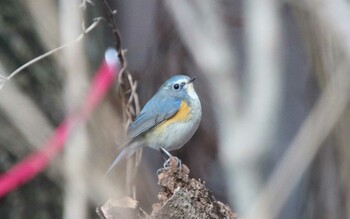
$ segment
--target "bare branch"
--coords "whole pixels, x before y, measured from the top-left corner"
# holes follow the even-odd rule
[[[5,81],[3,82],[0,81],[0,90],[6,81],[8,81],[15,76],[20,72],[31,65],[55,53],[73,44],[78,42],[84,38],[84,36],[90,32],[100,23],[101,19],[99,18],[95,19],[94,20],[94,21],[90,26],[85,29],[83,29],[83,32],[74,40],[70,42],[66,43],[39,56],[29,61],[20,67],[18,68],[8,76],[7,77],[1,76],[1,79]]]
[[[127,69],[127,61],[125,57],[126,50],[122,49],[122,44],[120,34],[116,23],[115,16],[117,11],[112,9],[106,0],[102,0],[105,11],[107,15],[106,19],[108,24],[111,28],[114,38],[115,42],[115,46],[118,53],[118,57],[121,63],[122,68],[118,76],[118,84],[117,84],[120,96],[122,100],[123,117],[124,121],[125,133],[129,126],[132,122],[134,118],[140,111],[140,109],[137,92],[136,93],[137,84],[133,80],[131,75]],[[128,194],[135,198],[136,198],[135,188],[135,184],[134,182],[138,166],[140,162],[141,158],[142,150],[138,150],[132,159],[128,159],[127,176],[127,188]],[[128,94],[128,90],[132,90],[130,94]]]
[[[307,118],[288,149],[277,166],[276,169],[249,213],[245,218],[276,218],[284,204],[318,152],[323,142],[331,132],[348,105],[350,97],[350,78],[349,74],[350,46],[350,24],[347,22],[350,18],[350,7],[343,1],[332,1],[317,0],[313,1],[302,1],[303,5],[311,15],[316,17],[320,25],[323,25],[340,45],[346,55],[344,60],[338,63],[334,69],[330,69],[332,77],[324,89],[322,94]]]
[[[120,60],[122,66],[124,67],[125,63],[125,57],[122,50],[121,40],[120,33],[119,33],[115,19],[115,16],[117,12],[116,10],[112,10],[110,6],[107,1],[108,0],[102,0],[105,11],[107,14],[107,19],[111,28],[112,28],[112,32],[114,36],[116,45],[115,44],[118,53],[118,57]]]
[[[94,5],[95,5],[93,1],[91,0],[83,0],[79,7],[83,8],[82,9],[82,10],[86,10],[86,9],[89,4],[93,6]]]

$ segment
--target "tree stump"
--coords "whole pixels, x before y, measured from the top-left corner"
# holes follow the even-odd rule
[[[203,181],[194,179],[189,177],[189,168],[185,165],[181,163],[181,168],[178,167],[176,158],[171,158],[169,164],[169,168],[158,171],[158,184],[163,188],[158,194],[159,203],[152,204],[152,212],[148,214],[140,208],[137,201],[128,197],[117,200],[110,200],[96,210],[100,218],[109,219],[133,218],[138,219],[165,219],[170,218],[175,219],[179,218],[184,219],[205,218],[222,219],[237,219],[236,213],[235,215],[228,206],[217,200],[206,187]]]

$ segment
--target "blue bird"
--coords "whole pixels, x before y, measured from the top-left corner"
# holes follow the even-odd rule
[[[194,89],[193,84],[195,78],[190,78],[184,75],[176,75],[164,82],[164,83],[153,97],[145,105],[133,123],[129,126],[125,143],[121,147],[121,151],[109,168],[106,174],[110,172],[117,163],[125,157],[129,157],[142,147],[149,147],[160,151],[170,157],[172,156],[168,151],[179,149],[193,136],[199,125],[202,113],[200,100]]]

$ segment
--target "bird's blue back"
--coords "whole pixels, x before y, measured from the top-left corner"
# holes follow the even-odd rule
[[[131,142],[135,138],[146,133],[149,130],[158,124],[173,116],[179,109],[181,104],[182,99],[175,97],[162,95],[161,92],[157,92],[147,103],[142,110],[135,120],[130,126],[128,130],[128,138]]]

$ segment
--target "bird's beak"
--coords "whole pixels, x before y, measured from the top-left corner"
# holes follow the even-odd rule
[[[188,83],[188,84],[193,83],[196,79],[196,77],[194,77],[190,79]]]

